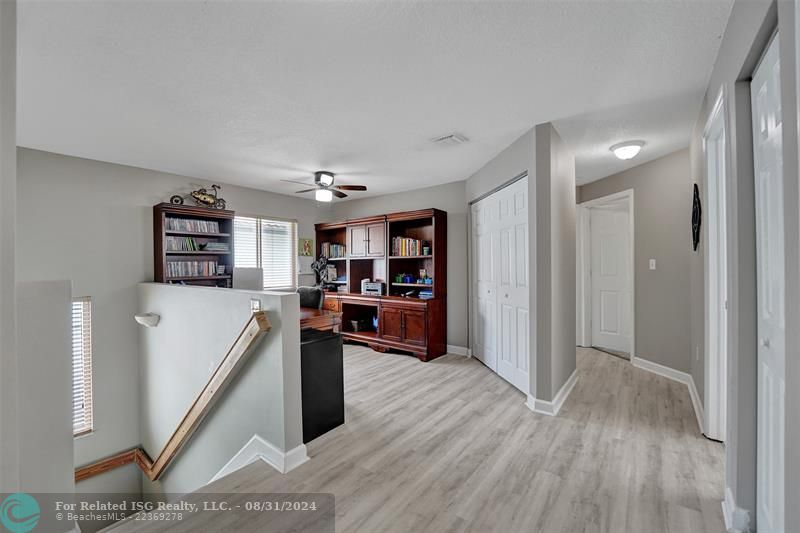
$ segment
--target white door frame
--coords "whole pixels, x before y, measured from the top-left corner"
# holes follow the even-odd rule
[[[631,286],[630,297],[630,307],[631,335],[630,358],[632,363],[635,358],[635,286],[635,244],[634,189],[628,189],[623,191],[578,204],[577,209],[577,248],[576,252],[577,262],[577,285],[576,289],[577,301],[577,346],[592,347],[592,314],[590,265],[591,255],[590,209],[610,203],[616,203],[622,200],[626,201],[629,220],[630,233],[629,238]]]
[[[727,178],[729,165],[727,143],[727,126],[725,118],[725,95],[723,86],[720,91],[704,128],[702,143],[706,184],[706,198],[703,217],[706,221],[703,232],[707,249],[704,255],[704,315],[705,325],[704,412],[705,416],[704,429],[707,437],[721,441],[725,440],[726,421],[729,315],[717,305],[711,304],[723,297],[727,304],[730,300],[728,251],[730,247],[727,216],[728,192]],[[716,183],[709,174],[707,138],[717,128],[721,128],[722,156],[722,183]],[[723,243],[713,235],[714,223],[724,225],[722,232]],[[724,276],[722,284],[715,281]]]

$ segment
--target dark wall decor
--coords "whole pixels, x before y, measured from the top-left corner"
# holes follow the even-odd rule
[[[698,185],[695,183],[693,187],[693,197],[692,220],[692,229],[693,245],[694,251],[697,251],[699,244],[702,219],[702,208],[699,189]]]

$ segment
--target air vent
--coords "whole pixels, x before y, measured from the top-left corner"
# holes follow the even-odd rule
[[[431,139],[431,142],[441,146],[453,146],[463,144],[469,140],[463,135],[459,133],[454,132],[449,134],[438,137]]]

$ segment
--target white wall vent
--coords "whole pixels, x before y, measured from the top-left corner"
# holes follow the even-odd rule
[[[453,146],[462,144],[467,142],[468,138],[461,134],[456,132],[444,135],[431,139],[431,142],[441,146]]]

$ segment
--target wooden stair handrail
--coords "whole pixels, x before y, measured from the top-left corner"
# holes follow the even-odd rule
[[[270,330],[271,326],[265,312],[259,311],[253,313],[235,341],[189,409],[154,462],[143,448],[137,447],[81,467],[75,470],[75,481],[77,482],[132,462],[137,464],[150,480],[157,480],[169,466],[174,458],[188,441],[244,363],[252,348],[265,332]]]

